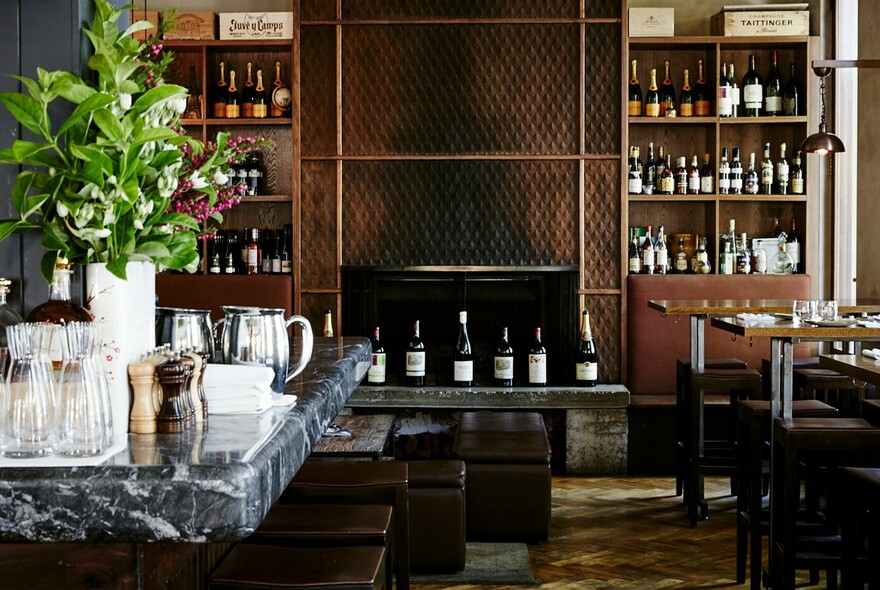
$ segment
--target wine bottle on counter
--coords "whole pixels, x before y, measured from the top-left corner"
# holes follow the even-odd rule
[[[213,106],[213,116],[216,118],[226,118],[227,84],[225,78],[225,62],[220,61],[219,66],[220,76],[215,86]]]
[[[495,350],[493,358],[493,378],[496,386],[505,387],[509,387],[513,385],[514,373],[514,351],[508,340],[508,327],[503,327],[499,343]]]
[[[252,73],[252,62],[247,62],[246,66],[247,72],[247,76],[242,88],[241,95],[241,116],[245,118],[252,118],[254,115],[255,90]]]
[[[657,78],[656,69],[651,69],[650,72],[649,87],[645,97],[645,115],[649,117],[659,117],[661,113],[660,101],[660,97],[657,84]]]
[[[425,346],[420,337],[420,321],[416,320],[413,326],[413,334],[408,343],[405,355],[405,381],[408,386],[420,387],[425,385],[426,367],[426,353]]]
[[[536,386],[547,386],[547,351],[541,339],[541,328],[536,326],[534,339],[528,351],[528,379],[529,385]]]
[[[771,51],[771,64],[769,73],[764,86],[764,113],[768,116],[782,115],[783,97],[783,87],[778,65],[778,55],[776,50]]]
[[[326,309],[324,313],[324,317],[323,334],[324,337],[334,337],[334,333],[332,311],[331,309]]]
[[[660,116],[672,117],[676,116],[676,95],[675,88],[670,75],[670,64],[669,60],[664,60],[665,73],[665,77],[660,86],[659,92],[660,98]]]
[[[679,115],[683,117],[690,117],[694,115],[694,100],[692,91],[689,80],[689,69],[683,69],[684,83],[679,98]]]
[[[239,93],[236,84],[236,74],[234,70],[230,70],[229,75],[229,84],[227,92],[226,105],[226,118],[240,118],[241,114]]]
[[[694,86],[693,96],[694,108],[694,114],[697,116],[710,116],[711,112],[710,101],[710,92],[704,76],[703,63],[703,59],[698,59],[698,76]]]
[[[598,357],[591,330],[589,312],[585,309],[582,314],[579,343],[576,357],[575,380],[577,385],[587,387],[593,387],[596,385],[598,376]]]
[[[642,100],[643,96],[642,91],[637,74],[637,60],[632,60],[631,65],[631,73],[629,82],[628,99],[628,116],[641,116],[642,112]]]
[[[749,54],[749,68],[743,79],[742,86],[744,105],[744,115],[754,117],[760,116],[763,105],[763,85],[762,80],[756,69],[756,59],[754,54]]]
[[[456,386],[465,387],[471,387],[473,383],[474,368],[473,363],[473,356],[467,330],[467,312],[462,310],[459,314],[459,331],[454,351],[453,360],[453,381]]]
[[[371,361],[367,376],[367,385],[380,386],[385,385],[386,379],[386,353],[383,345],[380,340],[380,329],[378,326],[373,329],[373,335],[371,341]]]

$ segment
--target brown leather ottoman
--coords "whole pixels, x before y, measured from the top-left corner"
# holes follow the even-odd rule
[[[426,460],[408,462],[409,478],[410,526],[410,566],[412,571],[429,572],[454,572],[464,569],[466,560],[465,497],[465,464],[458,460]]]
[[[551,499],[550,445],[541,414],[532,412],[480,412],[463,412],[456,436],[454,451],[466,464],[466,516],[468,540],[509,540],[529,542],[537,542],[549,539]]]

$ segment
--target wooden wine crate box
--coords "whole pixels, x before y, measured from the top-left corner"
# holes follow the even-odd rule
[[[293,12],[246,12],[244,13],[220,13],[219,24],[220,40],[262,39],[277,40],[293,39]]]
[[[165,32],[164,37],[167,40],[212,40],[216,38],[216,13],[212,12],[177,11],[172,18],[176,21],[177,25],[173,28]]]
[[[722,36],[809,36],[810,22],[810,16],[807,3],[801,4],[779,4],[765,5],[758,7],[753,5],[731,6],[725,6],[723,10],[712,17],[712,34]]]
[[[153,28],[148,29],[135,32],[132,37],[140,41],[144,41],[152,36],[157,34],[159,21],[159,11],[147,11],[134,9],[130,11],[130,22],[133,24],[140,21],[146,21],[153,25]]]
[[[634,37],[653,37],[674,36],[674,8],[668,7],[634,7],[629,9],[629,36]]]

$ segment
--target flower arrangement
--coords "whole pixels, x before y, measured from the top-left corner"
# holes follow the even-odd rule
[[[209,218],[222,219],[220,211],[236,203],[235,189],[225,190],[223,180],[235,155],[223,133],[209,146],[187,136],[179,122],[186,105],[186,88],[163,82],[162,75],[171,58],[157,43],[135,41],[130,35],[153,25],[137,21],[121,33],[115,24],[123,13],[106,0],[95,0],[95,16],[91,28],[83,29],[95,51],[88,61],[94,83],[68,72],[37,70],[37,80],[16,76],[27,92],[0,93],[0,101],[34,138],[15,140],[11,147],[0,150],[0,163],[22,166],[10,197],[19,217],[0,220],[0,240],[21,232],[40,231],[45,252],[41,264],[42,273],[49,282],[57,258],[64,257],[76,264],[103,262],[115,276],[125,279],[125,265],[130,261],[152,261],[160,268],[196,270],[199,259],[198,235],[204,232],[199,222]],[[50,105],[62,100],[75,105],[70,116],[55,126],[49,116]]]

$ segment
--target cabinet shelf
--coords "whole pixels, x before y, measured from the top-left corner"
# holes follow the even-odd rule
[[[192,126],[206,124],[212,126],[246,126],[265,125],[292,126],[292,119],[288,117],[270,118],[218,118],[196,119],[181,119],[181,123],[186,126]]]
[[[724,118],[719,118],[719,122],[723,125],[743,125],[756,124],[763,125],[786,124],[803,124],[808,122],[807,116],[761,116],[759,117],[746,117]]]
[[[651,124],[678,125],[713,124],[718,121],[718,117],[657,117],[640,116],[636,117],[628,117],[629,124]]]
[[[245,196],[241,197],[240,206],[248,203],[288,203],[292,202],[292,195],[263,195],[261,196]]]

